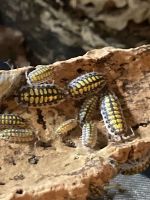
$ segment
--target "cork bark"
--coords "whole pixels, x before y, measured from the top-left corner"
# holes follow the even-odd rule
[[[87,72],[93,71],[102,72],[106,76],[109,88],[113,90],[120,99],[126,120],[128,125],[132,127],[135,133],[135,137],[128,141],[118,144],[114,142],[107,141],[106,136],[107,132],[100,118],[98,124],[100,146],[96,149],[89,149],[81,147],[80,142],[81,131],[80,128],[73,131],[70,136],[73,141],[78,144],[76,148],[69,147],[62,143],[56,140],[55,129],[64,121],[75,117],[79,110],[81,102],[69,99],[55,106],[42,109],[41,114],[35,109],[29,109],[23,108],[16,104],[13,98],[13,94],[18,91],[18,88],[25,84],[26,80],[24,72],[28,70],[32,66],[6,71],[0,71],[0,85],[1,113],[6,112],[16,113],[28,120],[30,127],[34,129],[43,141],[50,141],[49,146],[38,146],[34,147],[34,144],[15,144],[3,141],[0,141],[0,175],[0,198],[7,200],[24,200],[29,199],[46,200],[50,199],[57,200],[73,199],[80,200],[84,200],[91,195],[91,186],[102,188],[115,176],[119,173],[119,165],[127,162],[131,159],[138,159],[146,157],[150,149],[150,138],[149,134],[150,124],[150,94],[149,89],[150,75],[149,71],[150,55],[150,44],[136,48],[128,49],[117,49],[110,47],[92,50],[81,56],[49,64],[55,66],[53,70],[52,77],[55,83],[65,88],[69,81],[78,76]]]

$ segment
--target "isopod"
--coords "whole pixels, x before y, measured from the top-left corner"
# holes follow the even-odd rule
[[[0,132],[0,139],[7,140],[10,142],[14,142],[19,143],[29,142],[33,141],[35,137],[33,131],[31,129],[27,129],[13,128],[11,129],[5,129],[1,131]]]
[[[36,84],[40,84],[45,82],[51,79],[52,71],[53,67],[49,65],[40,65],[36,66],[36,68],[28,74],[26,74],[27,82],[30,85]]]
[[[0,114],[0,129],[8,128],[19,127],[25,127],[26,125],[25,120],[19,116],[14,114],[8,114],[4,113],[6,114]]]
[[[21,87],[21,88],[15,96],[15,101],[23,106],[35,107],[39,107],[48,105],[52,105],[58,103],[63,100],[64,100],[65,95],[64,90],[58,87],[57,85],[53,84],[43,84],[39,85],[29,85]]]
[[[80,76],[72,80],[68,85],[68,91],[71,97],[84,97],[86,95],[91,95],[92,93],[96,93],[102,89],[106,84],[106,83],[105,79],[103,75],[97,72],[91,72]]]
[[[95,96],[92,96],[86,99],[85,100],[83,103],[79,112],[79,118],[78,116],[80,124],[83,125],[83,123],[88,122],[92,120],[92,116],[93,116],[96,110],[97,105],[98,103],[99,97],[94,95]]]
[[[84,124],[82,128],[82,136],[81,141],[82,139],[82,145],[85,146],[92,148],[95,147],[97,140],[97,129],[96,124],[92,121],[88,122],[84,123]]]
[[[131,175],[135,174],[140,173],[148,168],[150,164],[150,156],[148,155],[146,156],[145,156],[137,160],[131,160],[126,163],[122,164],[121,163],[120,169],[120,173],[124,175]]]
[[[77,127],[78,123],[77,119],[70,119],[66,121],[61,124],[57,129],[55,133],[57,134],[55,135],[58,135],[62,137],[62,138],[66,136],[68,133],[69,132],[75,128]]]
[[[101,100],[100,111],[102,115],[104,122],[105,125],[108,131],[108,132],[112,137],[114,139],[118,141],[120,141],[127,133],[127,126],[122,110],[119,102],[117,97],[113,93],[109,92],[106,92],[103,96]]]

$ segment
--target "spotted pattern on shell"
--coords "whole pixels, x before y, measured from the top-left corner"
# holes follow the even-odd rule
[[[106,84],[106,83],[105,79],[103,75],[97,72],[91,72],[82,75],[72,80],[68,85],[68,91],[71,97],[76,98],[81,98],[85,96],[91,95],[93,93],[98,93]]]
[[[0,114],[0,129],[8,128],[19,127],[25,127],[26,125],[25,120],[19,116],[15,114],[11,114],[3,113],[5,114]]]
[[[110,92],[106,92],[101,99],[100,107],[100,111],[103,118],[104,123],[108,132],[114,140],[121,140],[127,133],[127,125],[121,108],[120,104],[116,95]]]
[[[57,85],[53,84],[42,84],[40,85],[28,85],[21,87],[21,88],[18,92],[15,97],[16,102],[22,105],[22,106],[35,107],[39,107],[49,105],[53,105],[59,103],[63,100],[64,100],[65,95],[64,90],[58,87]]]
[[[30,142],[34,140],[35,136],[32,130],[30,129],[25,129],[14,128],[10,129],[5,129],[1,131],[0,132],[0,139],[4,140],[8,140],[10,142],[22,143],[26,142]]]

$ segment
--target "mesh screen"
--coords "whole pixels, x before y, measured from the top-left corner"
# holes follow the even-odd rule
[[[150,200],[150,166],[148,169],[141,174],[131,175],[130,176],[124,175],[119,175],[116,177],[111,181],[106,193],[103,197],[95,199],[93,200]]]

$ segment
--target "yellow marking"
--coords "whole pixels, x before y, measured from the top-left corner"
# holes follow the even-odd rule
[[[112,120],[116,118],[116,116],[112,115],[108,117],[111,121]]]
[[[82,86],[78,83],[76,83],[76,87],[80,89],[81,87]]]
[[[11,117],[14,119],[16,119],[16,117],[14,116]]]
[[[113,107],[118,107],[118,104],[114,102],[112,102]]]
[[[90,84],[89,83],[87,79],[84,79],[84,81],[86,84]]]
[[[117,116],[115,115],[120,115],[120,112],[118,110],[112,111],[112,109],[111,108],[107,108],[108,117],[109,116],[113,115]]]
[[[25,93],[24,94],[24,101],[29,101],[29,96],[27,92]]]
[[[82,94],[84,93],[84,91],[81,87],[81,89],[79,89],[79,93]]]
[[[56,94],[57,94],[57,90],[55,89],[53,89],[53,93]]]
[[[91,86],[89,85],[87,87],[89,92],[91,90]]]
[[[20,121],[18,120],[17,119],[16,124],[20,124]],[[14,120],[14,122],[15,122],[15,121]]]
[[[52,72],[51,74],[51,71],[46,72],[48,73],[48,76],[51,76]]]
[[[98,80],[101,78],[98,76],[93,76]]]
[[[38,89],[36,88],[34,88],[35,95],[38,96],[39,94]]]
[[[34,96],[34,92],[33,89],[30,89],[30,95],[33,96]]]
[[[31,77],[30,75],[30,79],[33,81],[36,81],[36,76],[32,75]]]
[[[44,98],[44,102],[47,103],[48,99],[48,97],[46,95]]]
[[[53,96],[49,96],[48,99],[50,101],[54,100],[53,99]]]
[[[91,89],[94,89],[95,87],[95,85],[93,84],[91,84]]]
[[[114,125],[118,123],[117,122],[116,120],[112,120],[111,119],[110,124]]]
[[[78,94],[79,94],[79,93],[76,89],[75,87],[73,90],[73,93]]]
[[[85,85],[84,81],[81,80],[80,82],[79,80],[79,84],[83,86],[85,86]]]
[[[99,83],[97,82],[95,83],[94,84],[94,85],[96,89],[99,85]]]
[[[44,90],[40,89],[39,90],[40,95],[43,95],[43,91]]]
[[[42,95],[40,98],[40,104],[41,102],[42,104],[44,99]]]
[[[35,104],[38,104],[39,102],[39,97],[37,97],[39,96],[35,97]]]
[[[3,115],[2,114],[1,119],[4,119],[6,117]]]
[[[88,77],[87,79],[89,82],[93,82],[94,81],[90,78],[92,77]]]
[[[30,97],[30,104],[33,104],[34,102],[34,97]]]
[[[5,120],[3,118],[2,120],[2,124],[5,124]]]
[[[52,93],[52,89],[49,88],[48,91],[49,95],[50,94]]]
[[[97,80],[95,76],[93,76],[90,78],[94,81],[96,81]]]
[[[114,116],[118,119],[122,119],[122,116],[120,115],[116,115]]]
[[[89,90],[87,89],[89,88],[85,87],[83,88],[84,92],[87,92]]]
[[[56,100],[59,98],[55,95],[54,97],[53,95],[53,99]]]
[[[112,97],[110,97],[110,101],[113,102],[117,101]]]
[[[45,88],[43,89],[44,95],[47,95],[47,89]]]
[[[114,124],[114,128],[117,129],[123,129],[123,124],[121,123],[119,124]]]
[[[118,122],[116,123],[123,123],[123,121],[124,120],[120,119],[115,120]]]
[[[110,108],[111,107],[110,102],[106,102],[105,105],[106,108]]]
[[[120,115],[120,112],[118,111],[114,111],[115,116],[116,115]]]

